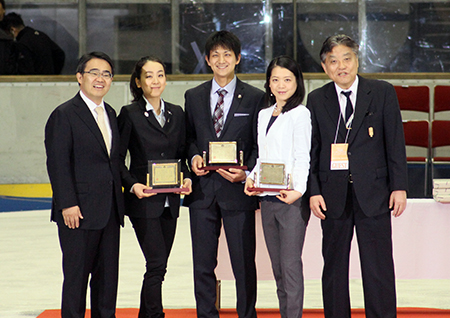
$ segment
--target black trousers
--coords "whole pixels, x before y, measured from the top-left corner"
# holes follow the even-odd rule
[[[130,217],[135,232],[146,261],[146,272],[144,276],[141,292],[139,318],[160,318],[164,317],[162,301],[162,284],[166,272],[168,259],[173,243],[176,229],[177,219],[172,218],[169,208],[165,208],[163,214],[157,218],[140,218]]]
[[[255,318],[256,288],[255,243],[255,211],[223,211],[215,201],[208,209],[190,209],[190,220],[193,251],[194,279],[197,314],[197,318],[219,318],[219,313],[215,307],[216,295],[216,277],[214,271],[217,265],[218,240],[223,222],[233,273],[236,281],[237,311],[239,318]]]
[[[120,225],[116,211],[114,209],[105,228],[98,230],[70,229],[63,224],[58,224],[58,230],[63,259],[63,268],[64,278],[62,296],[62,318],[78,318],[85,317],[87,284],[90,276],[91,300],[91,318],[114,318],[115,314],[117,297],[119,252]]]
[[[322,249],[324,262],[322,281],[325,318],[346,318],[351,317],[351,311],[349,291],[349,257],[354,227],[356,230],[357,240],[359,249],[363,284],[366,318],[391,318],[396,317],[396,300],[394,268],[392,250],[392,236],[390,212],[387,206],[385,213],[372,217],[367,217],[361,209],[356,198],[352,184],[349,183],[348,195],[345,211],[341,217],[337,219],[326,218],[322,221],[323,239],[323,245]]]

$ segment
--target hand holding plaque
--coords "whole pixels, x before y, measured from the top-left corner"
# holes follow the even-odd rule
[[[177,160],[149,160],[148,163],[147,186],[152,187],[152,189],[147,189],[143,191],[146,193],[171,193],[188,192],[190,189],[180,187],[183,180],[183,174],[181,171],[181,163],[179,159]]]
[[[291,186],[290,185],[290,174],[286,175],[285,167],[285,163],[276,163],[260,162],[258,159],[257,167],[255,175],[255,186],[246,190],[252,192],[279,192],[282,190],[289,190]]]
[[[207,152],[203,150],[203,161],[205,166],[199,169],[204,170],[215,170],[222,169],[227,170],[231,168],[246,170],[248,167],[243,165],[244,155],[242,150],[240,151],[237,150],[237,141],[229,141],[225,142],[209,142],[208,161],[207,158]]]

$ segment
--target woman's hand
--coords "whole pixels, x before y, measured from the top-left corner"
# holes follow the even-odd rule
[[[300,192],[293,190],[281,190],[280,193],[280,195],[276,196],[278,199],[288,204],[291,204],[298,200],[302,195]]]
[[[186,188],[189,190],[187,191],[183,192],[179,192],[181,193],[179,194],[188,195],[192,192],[192,180],[188,178],[187,178],[183,180],[183,183],[182,188]]]
[[[150,190],[153,188],[140,183],[135,183],[133,186],[133,193],[140,199],[147,197],[150,197],[155,195],[158,193],[145,193],[144,190]]]
[[[259,194],[263,192],[255,191],[251,191],[247,190],[250,188],[254,188],[254,180],[249,177],[247,177],[244,188],[244,193],[249,196],[254,196]]]

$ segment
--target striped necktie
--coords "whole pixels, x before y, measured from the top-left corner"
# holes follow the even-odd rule
[[[224,97],[227,93],[226,89],[221,89],[217,91],[217,92],[219,96],[217,103],[214,110],[213,117],[213,121],[214,127],[216,134],[217,137],[219,137],[223,128],[224,106],[223,107],[224,101]]]

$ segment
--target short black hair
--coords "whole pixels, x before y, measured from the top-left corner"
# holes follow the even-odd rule
[[[209,59],[211,51],[220,46],[233,51],[237,59],[241,52],[241,43],[239,39],[236,35],[229,31],[222,30],[213,33],[207,38],[205,46],[205,54]]]
[[[140,59],[135,65],[130,79],[130,90],[133,97],[133,102],[137,101],[143,96],[143,92],[142,88],[137,87],[136,80],[136,79],[140,79],[141,74],[143,66],[148,62],[151,61],[156,62],[162,65],[164,70],[164,74],[166,74],[166,66],[162,60],[158,57],[154,56],[145,56]]]
[[[80,73],[83,74],[85,69],[86,65],[90,60],[95,58],[104,60],[109,63],[109,64],[111,68],[111,74],[114,75],[114,67],[112,59],[105,53],[101,52],[93,52],[85,54],[79,59],[77,66],[76,71],[76,73]]]
[[[356,56],[357,57],[358,57],[359,51],[359,46],[351,37],[344,34],[338,34],[340,35],[329,36],[323,43],[320,53],[320,58],[322,63],[325,63],[326,58],[327,54],[331,52],[333,48],[339,45],[343,45],[349,47],[353,51]]]
[[[287,100],[285,105],[282,109],[282,113],[288,112],[290,110],[295,108],[301,104],[305,96],[305,89],[303,77],[301,69],[299,63],[292,58],[286,55],[282,55],[273,59],[270,63],[267,69],[266,76],[265,91],[266,89],[266,108],[276,103],[276,99],[273,95],[270,88],[270,78],[272,74],[273,69],[277,66],[284,68],[292,72],[296,79],[297,84],[297,88],[294,94]]]
[[[3,22],[5,28],[8,30],[12,27],[18,27],[25,26],[22,18],[21,15],[18,14],[14,12],[8,13],[10,14],[5,15]]]

